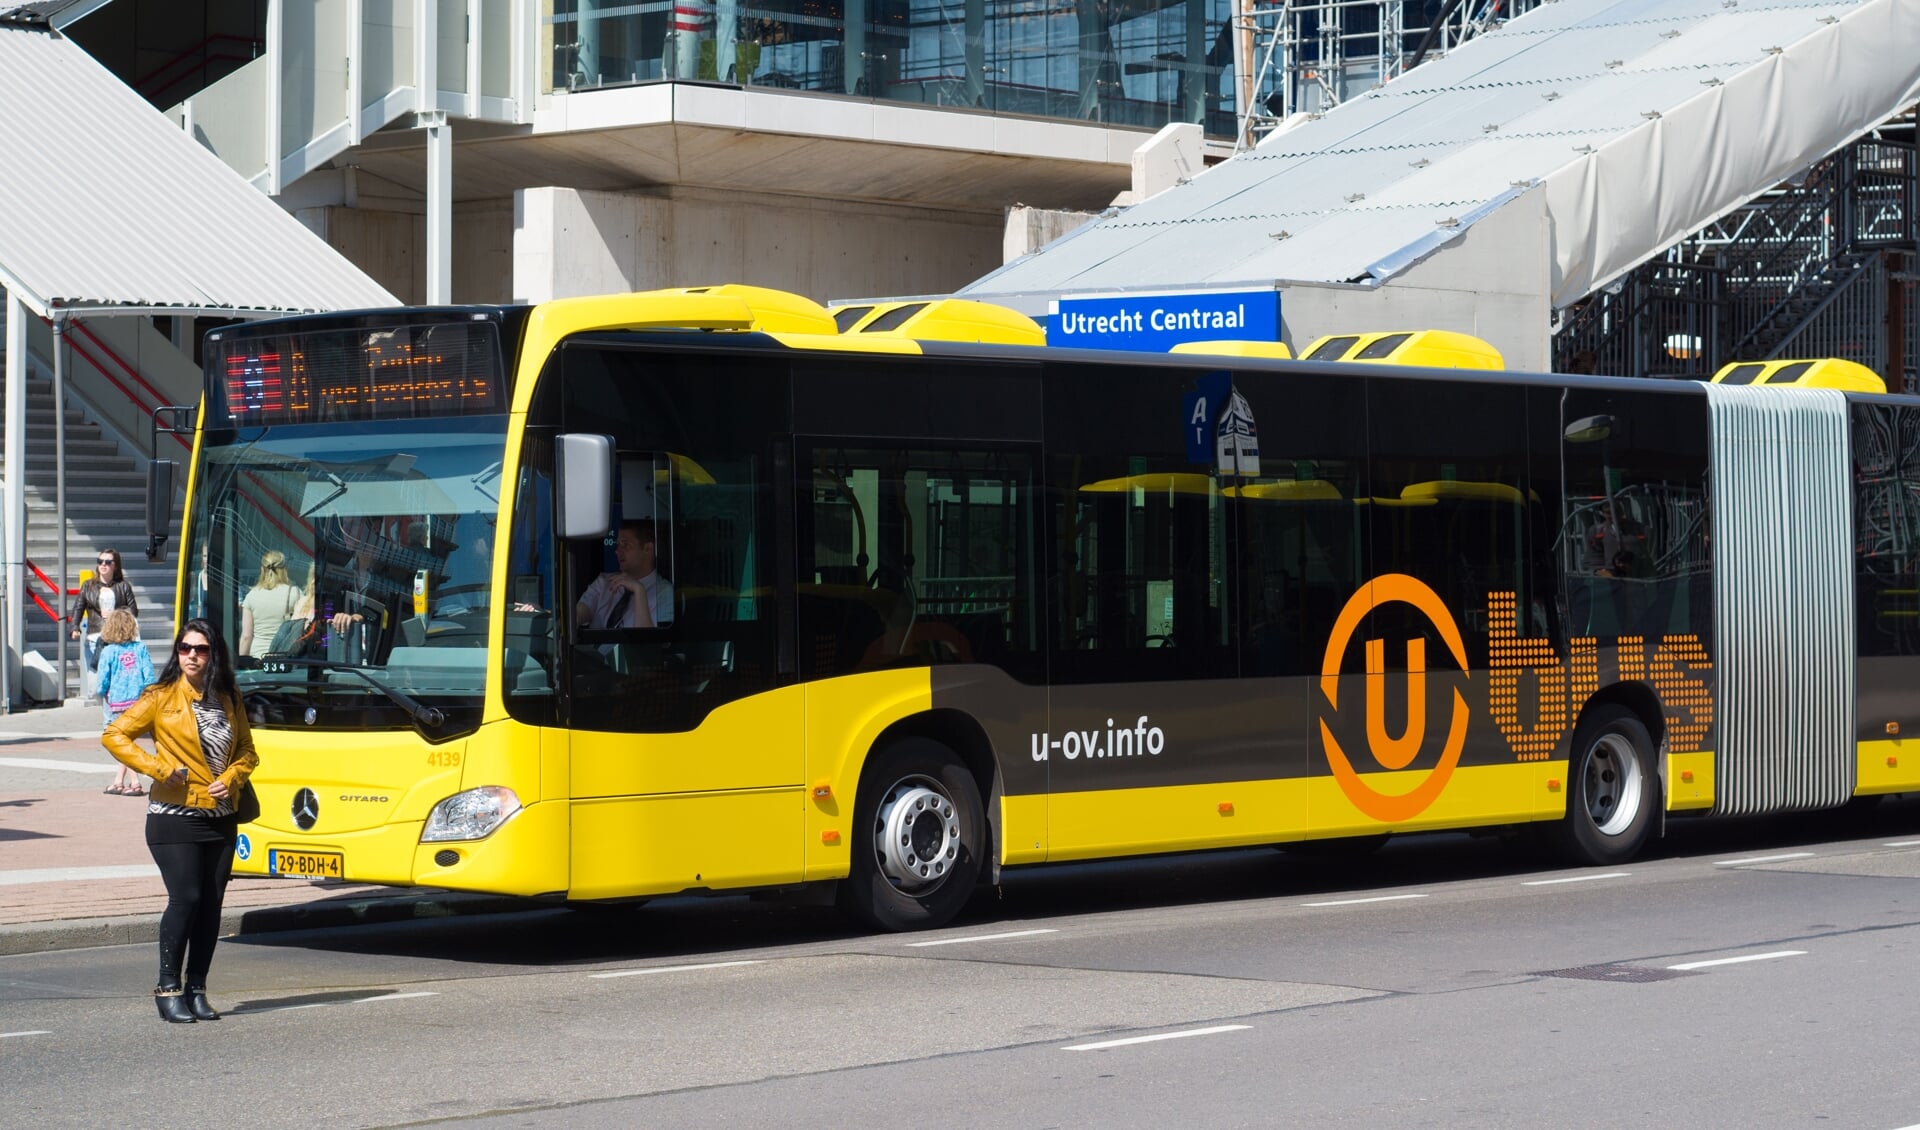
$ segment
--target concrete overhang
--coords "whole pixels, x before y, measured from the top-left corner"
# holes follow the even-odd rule
[[[547,98],[529,126],[457,122],[452,177],[456,200],[498,199],[522,188],[546,186],[601,190],[689,187],[996,212],[1016,202],[1061,209],[1098,210],[1131,185],[1131,155],[1154,131],[791,91],[686,83],[660,83],[587,92],[560,93]],[[423,193],[426,173],[424,141],[410,130],[395,128],[377,133],[333,161]]]

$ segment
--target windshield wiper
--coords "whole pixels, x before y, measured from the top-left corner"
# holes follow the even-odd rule
[[[425,705],[402,692],[376,679],[362,667],[325,660],[283,657],[266,658],[262,663],[301,667],[318,670],[347,672],[356,675],[406,712],[417,722],[429,728],[437,728],[445,722],[445,714],[437,708]],[[250,685],[286,685],[296,682],[291,680],[259,679],[248,681]]]
[[[349,491],[348,485],[330,470],[322,469],[318,472],[336,488],[333,492],[313,505],[300,515],[302,519],[309,517]]]

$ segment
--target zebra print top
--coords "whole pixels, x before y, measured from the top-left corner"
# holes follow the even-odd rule
[[[211,772],[217,777],[225,770],[233,745],[233,732],[225,709],[213,695],[207,694],[192,704],[203,754]],[[150,801],[148,812],[154,814],[215,818],[231,816],[236,812],[235,797],[231,795],[216,801],[216,807],[210,810]]]

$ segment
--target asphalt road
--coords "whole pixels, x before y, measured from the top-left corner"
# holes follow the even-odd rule
[[[1679,825],[1649,858],[1617,869],[1555,870],[1509,843],[1458,836],[1407,838],[1360,862],[1253,851],[1052,869],[1012,876],[947,930],[899,937],[858,934],[830,910],[729,899],[660,901],[638,909],[528,914],[283,935],[222,945],[212,981],[222,1023],[162,1026],[145,996],[154,964],[150,946],[0,957],[0,1098],[9,1125],[367,1126],[446,1120],[506,1126],[1472,1126],[1907,1127],[1920,1123],[1920,1076],[1910,1064],[1920,1025],[1920,801],[1902,798],[1843,829],[1790,821]]]

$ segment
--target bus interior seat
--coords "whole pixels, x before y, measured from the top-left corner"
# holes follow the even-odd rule
[[[894,664],[898,658],[888,662],[876,648],[886,636],[898,597],[889,590],[869,588],[863,585],[816,585],[801,585],[799,604],[801,622],[815,637],[816,674],[834,674]]]

